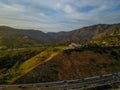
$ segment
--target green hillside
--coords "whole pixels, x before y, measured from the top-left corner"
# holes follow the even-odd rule
[[[0,40],[1,49],[2,47],[5,48],[22,48],[36,46],[40,44],[35,40],[27,36],[18,34],[14,34],[16,35],[5,36],[7,37],[1,37]]]
[[[36,49],[33,48],[32,50],[25,52],[23,49],[23,52],[17,52],[19,53],[15,52],[11,53],[11,54],[3,52],[3,56],[1,53],[0,63],[3,64],[5,65],[1,65],[0,71],[1,69],[0,78],[0,83],[12,83],[21,77],[25,75],[32,70],[37,67],[37,66],[42,64],[48,61],[58,54],[60,51],[61,53],[61,49],[62,51],[64,47],[60,46],[61,47],[49,47],[45,49],[38,48]]]
[[[93,45],[104,46],[120,46],[120,35],[110,35],[105,37],[104,37],[94,40],[93,40],[88,43],[92,45],[95,44]]]
[[[6,50],[2,52],[0,52],[0,84],[2,82],[6,83],[7,79],[11,79],[10,78],[17,75],[19,71],[17,71],[17,68],[24,62],[31,58],[39,53],[45,49],[43,48],[25,48],[27,49],[15,50],[9,50],[11,51]]]

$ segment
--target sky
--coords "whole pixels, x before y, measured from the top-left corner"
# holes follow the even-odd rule
[[[16,28],[27,29],[33,29],[40,30],[46,32],[52,32],[67,31],[76,29],[81,28],[85,26],[88,26],[96,24],[107,24],[120,23],[120,0],[0,0],[0,26],[8,26]]]

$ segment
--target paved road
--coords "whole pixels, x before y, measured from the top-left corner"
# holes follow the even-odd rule
[[[120,82],[120,72],[116,73],[109,74],[98,76],[85,78],[81,79],[73,80],[60,81],[56,82],[40,83],[28,84],[24,84],[8,85],[0,85],[1,89],[0,87],[0,90],[81,90],[85,88],[87,88],[99,86],[106,85],[110,85],[117,82]]]

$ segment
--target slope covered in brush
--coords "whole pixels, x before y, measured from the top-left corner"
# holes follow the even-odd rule
[[[15,83],[33,83],[47,82],[63,80],[74,79],[80,79],[80,78],[92,76],[105,74],[115,72],[119,72],[120,70],[120,47],[95,47],[97,48],[93,47],[95,48],[82,49],[76,50],[78,49],[72,50],[64,51],[55,56],[48,61],[44,63],[39,65],[27,74],[24,76],[15,81]],[[23,81],[24,79],[24,82]]]

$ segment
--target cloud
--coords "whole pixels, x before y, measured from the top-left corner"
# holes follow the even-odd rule
[[[1,7],[0,11],[3,12],[1,11],[6,12],[24,12],[25,9],[24,6],[22,6],[18,4],[11,4],[1,3],[0,1],[0,7]]]
[[[70,5],[66,5],[64,9],[65,12],[68,13],[73,13],[74,11],[74,10]]]
[[[119,23],[120,21],[120,1],[118,0],[1,0],[0,3],[0,25],[7,25],[15,27],[24,28],[29,28],[42,30],[46,32],[49,31],[53,31],[70,30],[94,24],[103,23]]]

